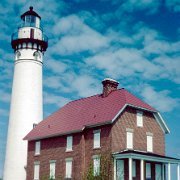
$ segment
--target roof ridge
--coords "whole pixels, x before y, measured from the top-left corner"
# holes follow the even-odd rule
[[[83,98],[73,100],[67,103],[66,105],[72,103],[76,101],[78,101],[90,98],[97,96],[102,96],[102,93],[100,93],[86,97],[81,97]],[[118,89],[111,92],[113,92],[118,91],[123,89],[125,88],[120,88]],[[106,97],[105,96],[105,98],[106,98]]]

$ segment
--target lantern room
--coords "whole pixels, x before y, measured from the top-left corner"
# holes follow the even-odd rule
[[[32,6],[28,9],[30,10],[21,15],[22,23],[22,27],[33,27],[40,28],[40,22],[41,18],[34,10],[33,12],[33,8]]]

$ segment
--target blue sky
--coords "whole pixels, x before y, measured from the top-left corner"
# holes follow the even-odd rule
[[[44,104],[44,118],[69,101],[102,92],[101,80],[107,77],[114,78],[120,82],[119,87],[124,87],[134,94],[150,104],[160,111],[171,131],[171,134],[166,136],[166,154],[172,156],[180,158],[180,114],[180,97],[179,93],[180,87],[180,44],[179,40],[180,34],[180,3],[176,0],[98,0],[77,0],[67,1],[45,0],[41,1],[17,0],[1,0],[0,5],[0,27],[1,31],[0,36],[0,106],[0,178],[2,175],[2,171],[4,160],[6,139],[13,72],[13,51],[10,44],[12,33],[17,30],[21,14],[28,10],[29,6],[33,5],[35,10],[42,18],[43,27],[45,32],[49,38],[49,47],[44,57],[43,82]]]

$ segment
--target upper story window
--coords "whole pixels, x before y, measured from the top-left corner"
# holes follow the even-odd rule
[[[67,151],[72,151],[73,139],[73,137],[71,136],[67,136],[66,150]]]
[[[94,155],[93,158],[93,174],[94,176],[98,176],[100,173],[100,157],[98,155]]]
[[[151,133],[146,133],[147,137],[147,151],[149,152],[153,152],[153,134]]]
[[[127,128],[126,131],[126,141],[127,149],[133,149],[133,129],[131,129]]]
[[[41,144],[40,141],[36,141],[35,144],[35,155],[39,155],[40,153],[40,148]]]
[[[66,161],[66,178],[72,178],[72,158],[67,158]]]
[[[137,126],[139,127],[143,127],[143,112],[141,111],[137,111],[137,115],[136,113],[137,119]]]
[[[35,161],[37,162],[34,162],[34,180],[39,180],[39,177],[40,165],[39,161]]]
[[[94,141],[93,146],[95,148],[100,148],[100,130],[95,130],[94,133],[94,140],[93,143]]]
[[[56,161],[55,160],[51,160],[50,163],[50,179],[52,179],[50,180],[55,179],[55,173]]]

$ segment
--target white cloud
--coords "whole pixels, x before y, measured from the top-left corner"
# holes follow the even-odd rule
[[[49,57],[50,58],[46,58],[49,59],[44,63],[45,67],[45,68],[50,70],[54,73],[59,74],[63,73],[67,68],[67,65],[59,60],[60,61],[56,60],[55,60]]]
[[[154,88],[149,85],[144,85],[142,89],[141,87],[141,94],[145,100],[147,102],[161,112],[169,112],[173,110],[175,108],[179,106],[180,100],[180,99],[170,97],[170,92],[168,90],[164,90],[157,92]]]
[[[69,98],[65,98],[61,96],[55,95],[51,93],[47,92],[44,92],[43,94],[44,100],[44,104],[49,105],[53,105],[51,104],[58,106],[56,107],[61,107],[70,101],[70,99]]]
[[[146,10],[146,13],[149,14],[153,14],[157,12],[161,4],[161,2],[160,1],[148,0],[128,0],[121,2],[121,6],[120,3],[118,0],[113,0],[112,3],[113,4],[115,4],[120,7],[118,9],[115,13],[116,15],[120,15],[125,12],[135,12],[137,11]]]
[[[166,0],[165,2],[167,7],[171,10],[173,10],[175,12],[179,12],[180,10],[180,5],[179,0]]]
[[[69,73],[62,74],[62,76],[61,77],[57,76],[46,77],[44,83],[45,87],[47,87],[53,89],[58,93],[68,93],[72,95],[72,93],[78,94],[76,95],[80,97],[85,97],[93,95],[99,93],[101,93],[101,89],[100,85],[101,83],[95,78],[89,75],[85,74],[84,75],[80,74],[76,74],[73,72],[67,72]]]
[[[81,97],[86,97],[91,96],[98,93],[101,93],[100,89],[101,89],[99,85],[100,85],[100,82],[96,79],[90,76],[86,75],[79,75],[81,76],[77,76],[77,78],[75,78],[71,85],[71,88],[77,91],[78,95]]]
[[[60,36],[62,36],[58,42],[52,47],[52,53],[58,54],[65,55],[82,52],[83,51],[94,51],[92,52],[99,50],[108,46],[108,39],[102,35],[85,24],[83,22],[78,16],[74,15],[70,15],[59,20],[59,22],[55,25],[53,29],[56,34]]]
[[[89,58],[85,60],[88,64],[88,65],[95,66],[100,69],[105,71],[106,75],[114,78],[123,77],[136,76],[140,74],[142,76],[149,79],[151,78],[155,78],[154,74],[155,76],[159,71],[158,67],[143,57],[141,50],[125,48],[122,48],[115,51],[112,50],[112,51],[101,53],[95,56]]]
[[[173,81],[178,84],[180,84],[180,70],[179,65],[180,67],[180,61],[179,57],[175,57],[171,56],[172,57],[165,56],[161,56],[159,57],[154,59],[154,62],[159,65],[160,68],[161,66],[161,74],[160,72],[159,77],[166,79],[169,79]]]

